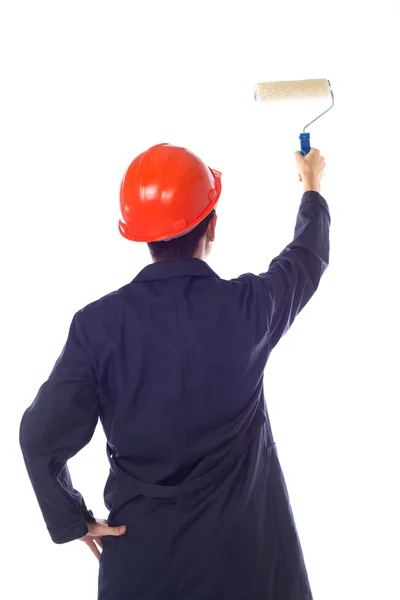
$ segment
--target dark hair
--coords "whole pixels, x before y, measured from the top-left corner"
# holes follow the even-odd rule
[[[215,209],[191,231],[183,236],[166,242],[164,241],[152,242],[148,243],[151,255],[156,260],[163,260],[185,258],[193,258],[198,250],[201,238],[205,235],[209,224],[215,213]]]

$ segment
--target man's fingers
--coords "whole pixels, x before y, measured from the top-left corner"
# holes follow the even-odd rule
[[[95,543],[94,540],[90,540],[85,542],[89,547],[98,560],[99,558],[100,560],[100,552]]]
[[[97,537],[93,539],[95,540],[95,541],[100,548],[103,548],[102,538],[101,537]]]

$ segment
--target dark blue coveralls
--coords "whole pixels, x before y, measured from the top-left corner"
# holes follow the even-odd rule
[[[310,600],[312,596],[286,488],[270,426],[263,391],[263,375],[269,354],[313,295],[328,264],[330,215],[327,202],[315,191],[303,195],[297,218],[294,240],[271,262],[268,272],[259,275],[247,274],[229,281],[221,279],[200,259],[173,260],[149,265],[128,285],[85,307],[74,316],[66,344],[50,376],[21,420],[20,441],[26,467],[53,542],[64,543],[84,536],[93,517],[71,480],[66,462],[90,441],[100,417],[106,436],[110,471],[104,494],[111,526],[126,524],[128,533],[120,537],[104,536],[99,575],[99,600]]]

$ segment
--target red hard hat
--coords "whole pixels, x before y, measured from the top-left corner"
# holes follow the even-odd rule
[[[132,241],[151,242],[172,239],[184,235],[200,223],[213,209],[217,203],[221,192],[221,173],[210,168],[195,155],[184,148],[165,144],[159,144],[151,148],[134,159],[128,168],[122,180],[120,192],[120,206],[123,219],[119,221],[119,230],[123,237]]]

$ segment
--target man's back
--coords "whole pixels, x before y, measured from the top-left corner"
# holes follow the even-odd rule
[[[100,403],[104,411],[104,425],[110,446],[116,451],[115,457],[122,456],[127,469],[143,480],[168,485],[186,479],[200,460],[231,440],[250,422],[259,403],[264,369],[270,349],[268,335],[268,314],[261,315],[254,289],[245,279],[232,282],[220,280],[205,262],[196,259],[160,262],[148,267],[128,286],[84,310],[82,318],[91,347],[95,348],[94,357],[99,375]]]

